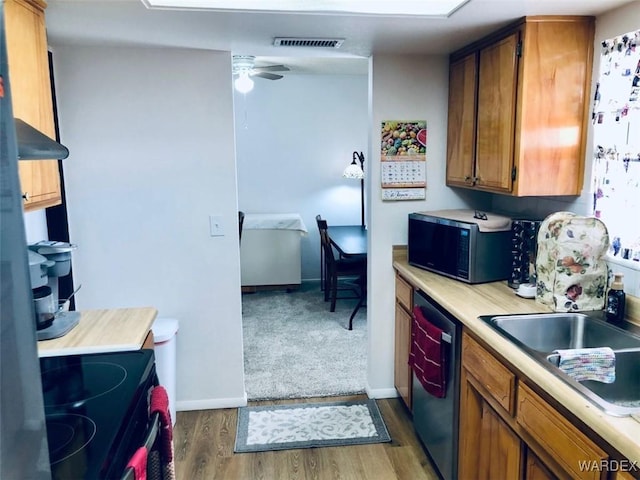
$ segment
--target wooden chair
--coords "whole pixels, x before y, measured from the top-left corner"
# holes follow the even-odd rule
[[[320,236],[320,281],[321,291],[325,291],[326,275],[326,268],[324,256],[324,249],[322,243],[322,229],[323,226],[326,231],[327,225],[326,221],[322,219],[320,214],[316,215],[316,220]]]
[[[348,329],[352,331],[353,320],[359,309],[366,306],[367,289],[367,285],[366,264],[365,269],[364,275],[361,275],[356,281],[360,288],[360,298],[349,319],[349,324]]]
[[[366,287],[366,276],[367,264],[366,258],[356,257],[349,257],[341,258],[336,255],[328,234],[326,221],[320,219],[318,222],[326,269],[325,300],[331,300],[330,311],[334,313],[337,299],[338,283],[341,278],[355,279],[357,281],[350,284],[350,289],[356,291],[356,297],[339,297],[344,299],[349,298],[355,298],[362,300],[366,288],[363,288],[363,280]]]

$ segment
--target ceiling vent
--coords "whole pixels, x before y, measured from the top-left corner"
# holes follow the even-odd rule
[[[288,37],[278,37],[274,39],[274,46],[291,47],[301,47],[324,48],[340,48],[344,41],[344,39],[314,38]]]

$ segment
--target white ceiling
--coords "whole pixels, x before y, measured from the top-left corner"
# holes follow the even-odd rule
[[[53,46],[66,44],[160,46],[230,51],[234,54],[257,56],[256,65],[283,63],[291,68],[291,73],[327,73],[364,74],[368,71],[366,58],[374,54],[447,54],[522,16],[531,15],[598,15],[635,0],[471,0],[449,18],[405,17],[388,17],[357,15],[335,15],[219,12],[186,10],[149,10],[138,0],[50,0],[46,13],[49,42]],[[345,38],[340,49],[285,47],[273,47],[273,37]]]

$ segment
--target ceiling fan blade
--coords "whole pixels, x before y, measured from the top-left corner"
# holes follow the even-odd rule
[[[268,66],[261,66],[253,67],[253,71],[258,72],[266,72],[283,71],[287,71],[291,70],[287,67],[283,65],[270,65]]]
[[[251,76],[255,77],[259,77],[271,80],[277,80],[283,78],[283,76],[266,72],[255,72],[257,73],[252,73]]]

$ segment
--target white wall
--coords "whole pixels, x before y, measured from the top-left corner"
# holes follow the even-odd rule
[[[393,380],[395,276],[392,266],[392,246],[407,244],[407,214],[415,211],[448,208],[465,208],[471,201],[474,207],[483,208],[488,204],[488,196],[465,191],[455,191],[445,186],[445,177],[448,97],[448,56],[409,56],[385,55],[373,57],[370,75],[371,89],[370,161],[367,180],[370,204],[368,258],[369,289],[367,302],[368,342],[368,394],[375,398],[396,396]],[[414,201],[381,201],[380,126],[384,120],[426,120],[428,133],[427,156],[427,191],[426,200]]]
[[[302,280],[318,279],[320,275],[319,235],[314,217],[319,213],[332,225],[361,224],[360,182],[342,178],[342,171],[351,162],[353,150],[364,151],[366,165],[369,159],[367,152],[368,126],[368,80],[366,75],[305,75],[285,74],[285,78],[275,81],[256,78],[254,89],[245,95],[236,92],[234,97],[237,153],[238,197],[239,208],[247,213],[300,213],[309,233],[301,239]]]
[[[30,244],[38,242],[42,240],[49,240],[48,236],[46,220],[46,210],[44,209],[24,213],[25,231],[27,244]]]
[[[230,53],[192,50],[85,47],[58,47],[54,56],[61,137],[71,153],[64,165],[71,240],[79,246],[73,257],[74,283],[83,287],[77,294],[78,309],[155,306],[161,317],[175,317],[181,322],[177,340],[177,408],[181,410],[242,405],[246,400],[244,391],[234,135]],[[226,236],[209,237],[209,214],[222,215]]]

